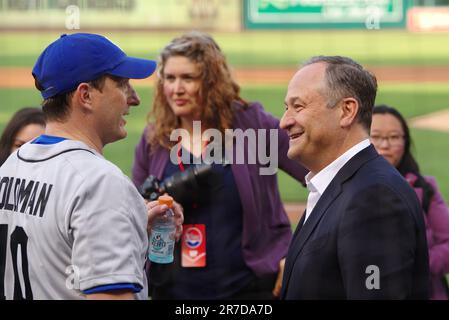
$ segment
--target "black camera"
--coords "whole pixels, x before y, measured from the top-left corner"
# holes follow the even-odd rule
[[[156,200],[162,194],[167,193],[175,199],[178,203],[184,204],[188,203],[192,200],[192,195],[198,193],[201,186],[205,184],[212,171],[212,165],[206,164],[192,165],[184,171],[178,172],[167,178],[162,181],[151,175],[146,179],[140,188],[141,195],[146,199],[150,201]]]

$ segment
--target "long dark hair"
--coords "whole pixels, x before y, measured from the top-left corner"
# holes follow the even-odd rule
[[[37,124],[45,126],[45,118],[41,108],[33,107],[27,107],[21,109],[15,113],[9,122],[6,126],[1,136],[0,141],[0,167],[4,163],[9,156],[16,136],[21,129],[30,124]]]
[[[432,186],[428,183],[426,181],[421,174],[417,161],[414,158],[411,152],[411,148],[413,144],[410,134],[410,131],[406,121],[399,111],[392,107],[385,105],[376,105],[373,110],[373,114],[389,114],[393,116],[400,122],[404,135],[404,153],[396,169],[404,176],[409,173],[412,173],[418,177],[413,187],[422,188],[423,190],[423,197],[422,206],[425,212],[427,213],[431,198],[434,194],[434,190]]]

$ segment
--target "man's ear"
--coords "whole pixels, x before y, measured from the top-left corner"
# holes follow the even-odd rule
[[[357,100],[353,98],[344,98],[341,103],[341,113],[340,126],[343,128],[351,126],[356,120],[359,108],[359,105]]]
[[[76,91],[75,97],[79,105],[82,107],[83,111],[93,110],[92,109],[92,102],[93,97],[92,93],[93,91],[90,85],[86,83],[80,83],[77,88]]]

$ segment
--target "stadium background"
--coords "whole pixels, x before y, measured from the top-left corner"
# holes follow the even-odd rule
[[[83,32],[96,32],[106,35],[130,55],[155,59],[161,48],[174,37],[190,30],[203,30],[211,33],[225,53],[246,99],[260,101],[268,111],[279,117],[283,114],[283,102],[288,82],[302,60],[314,55],[343,55],[351,57],[366,66],[378,76],[379,90],[376,104],[384,103],[397,107],[411,123],[416,155],[423,173],[436,177],[444,197],[449,201],[449,172],[447,168],[449,157],[449,33],[449,0],[304,0],[300,1],[280,0],[154,0],[150,1],[128,0],[77,1],[39,0],[22,0],[18,1],[0,0],[0,132],[15,111],[21,107],[40,105],[41,98],[34,86],[31,69],[39,53],[62,33]],[[128,118],[128,138],[105,147],[105,157],[120,167],[126,174],[130,174],[135,145],[144,127],[152,98],[154,76],[148,80],[133,81],[142,100],[141,107],[133,108]],[[288,210],[293,226],[302,212],[308,191],[281,172],[279,179],[282,196]]]

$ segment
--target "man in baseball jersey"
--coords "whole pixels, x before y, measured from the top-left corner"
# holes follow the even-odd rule
[[[136,106],[141,102],[128,80],[146,78],[154,72],[157,64],[153,61],[128,57],[123,51],[101,35],[78,33],[61,37],[46,48],[37,60],[32,73],[44,99],[42,106],[47,122],[45,134],[24,145],[9,157],[0,170],[0,299],[73,299],[94,298],[118,299],[147,298],[147,282],[144,270],[148,244],[147,223],[163,211],[163,207],[145,203],[131,182],[115,165],[104,159],[102,152],[104,145],[126,137],[125,118],[132,106]],[[179,227],[182,223],[182,210],[178,206],[175,210]]]

